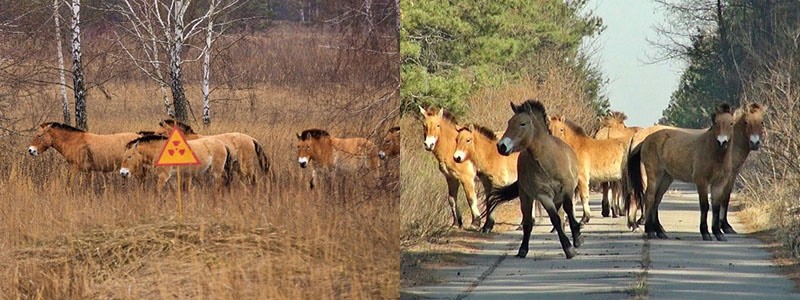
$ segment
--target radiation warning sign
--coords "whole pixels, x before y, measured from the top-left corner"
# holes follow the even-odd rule
[[[191,149],[181,131],[175,127],[172,131],[154,166],[171,166],[192,165],[196,165],[200,164],[199,160]]]

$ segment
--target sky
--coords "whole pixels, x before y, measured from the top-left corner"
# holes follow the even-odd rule
[[[594,15],[602,18],[605,29],[601,34],[585,43],[584,47],[609,81],[605,88],[605,93],[608,97],[611,105],[611,110],[621,111],[628,115],[627,126],[649,126],[658,121],[669,102],[670,96],[677,87],[679,79],[685,64],[678,59],[657,63],[650,63],[658,54],[658,49],[647,41],[659,39],[654,26],[664,24],[666,15],[652,0],[590,0],[586,8],[594,11]]]

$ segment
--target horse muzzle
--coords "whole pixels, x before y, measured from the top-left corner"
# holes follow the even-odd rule
[[[463,151],[456,151],[453,157],[454,161],[458,163],[461,163],[465,161],[465,156],[466,156]]]
[[[125,178],[128,178],[131,174],[130,170],[126,168],[121,168],[119,173],[120,173],[121,176]]]
[[[508,138],[503,138],[496,144],[497,150],[501,155],[507,156],[511,154],[513,147],[513,142]]]
[[[727,135],[719,135],[721,136],[717,136],[717,140],[721,149],[725,150],[728,146],[730,141]]]
[[[379,151],[378,153],[378,157],[383,160],[384,159],[386,158],[386,153],[383,151]]]
[[[424,142],[424,149],[428,151],[430,151],[434,150],[437,140],[437,138],[435,137],[429,137],[431,136],[427,137],[426,138]]]
[[[754,150],[759,150],[761,145],[760,137],[757,135],[751,135],[749,141],[749,146],[750,150],[756,151]]]
[[[37,148],[33,146],[30,146],[28,149],[28,153],[32,156],[38,156],[39,153]]]

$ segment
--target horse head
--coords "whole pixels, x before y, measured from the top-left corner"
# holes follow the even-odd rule
[[[548,133],[548,119],[543,105],[540,101],[529,100],[518,106],[513,103],[510,104],[514,115],[509,120],[505,131],[502,138],[497,142],[497,149],[500,154],[507,156],[514,152],[518,152],[532,143],[535,135],[542,133]]]
[[[398,126],[390,129],[386,134],[383,139],[379,150],[378,155],[380,159],[385,159],[389,156],[395,156],[400,154],[400,127]]]
[[[730,106],[727,104],[722,104],[717,107],[713,116],[712,117],[713,124],[710,130],[712,130],[716,136],[716,139],[721,149],[725,151],[730,143],[730,139],[733,133],[734,124],[734,120]]]

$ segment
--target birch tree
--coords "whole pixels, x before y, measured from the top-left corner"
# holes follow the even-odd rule
[[[173,116],[180,121],[187,121],[189,108],[182,76],[185,48],[189,46],[186,41],[201,32],[206,31],[206,38],[201,53],[204,65],[203,80],[204,122],[210,122],[210,109],[208,97],[210,93],[210,73],[211,49],[213,42],[223,31],[220,26],[230,22],[215,23],[215,18],[224,13],[239,7],[245,1],[239,0],[224,1],[220,0],[211,0],[207,12],[188,21],[184,18],[193,1],[171,0],[173,1],[123,0],[120,4],[112,5],[110,9],[123,15],[126,21],[120,26],[120,30],[133,39],[141,50],[135,51],[125,44],[125,39],[119,39],[119,42],[140,70],[159,83],[162,88],[162,95],[166,98],[166,85],[170,85],[173,112],[165,99],[165,106],[167,113],[174,112]],[[163,49],[167,54],[167,62],[162,61],[159,54]],[[166,79],[162,74],[162,67],[168,68]],[[189,60],[196,60],[200,57]]]
[[[55,27],[55,31],[58,65],[58,71],[60,88],[61,104],[62,102],[63,119],[65,124],[70,125],[71,123],[71,118],[68,99],[67,98],[65,76],[65,67],[64,62],[62,40],[60,24],[59,1],[61,0],[53,0],[53,15]]]
[[[73,78],[73,85],[75,101],[75,123],[77,128],[88,130],[86,106],[86,92],[84,83],[83,68],[81,58],[80,20],[80,14],[81,4],[80,0],[72,0],[72,24],[71,22],[72,39],[71,48],[73,64],[72,68]]]

